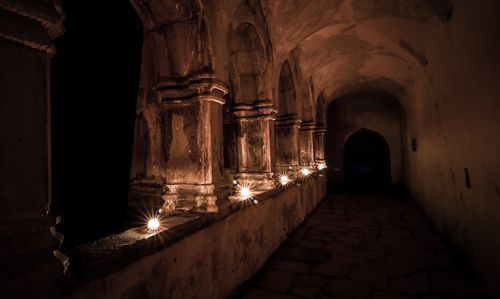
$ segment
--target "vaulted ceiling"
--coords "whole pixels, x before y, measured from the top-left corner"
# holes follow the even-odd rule
[[[326,98],[331,99],[354,91],[371,89],[386,91],[401,99],[405,90],[410,89],[417,77],[422,74],[428,62],[424,50],[425,43],[432,42],[425,40],[425,31],[441,26],[450,12],[450,2],[445,0],[383,0],[262,0],[261,5],[268,25],[270,37],[274,50],[274,61],[277,66],[291,55],[296,55],[304,76],[312,79],[316,93],[323,91]]]

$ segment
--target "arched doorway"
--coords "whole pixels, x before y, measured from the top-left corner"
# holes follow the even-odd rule
[[[390,157],[389,148],[384,138],[379,134],[370,130],[362,129],[351,135],[345,144],[344,149],[344,176],[347,186],[357,191],[380,190],[386,188],[390,183]]]

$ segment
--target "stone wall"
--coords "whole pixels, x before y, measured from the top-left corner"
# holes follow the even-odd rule
[[[500,209],[500,102],[499,81],[500,23],[497,14],[500,8],[498,1],[454,1],[453,16],[446,26],[429,28],[423,45],[428,61],[428,78],[413,90],[414,101],[408,101],[407,118],[408,129],[405,142],[407,146],[407,183],[416,199],[432,219],[439,230],[449,237],[455,247],[468,257],[478,277],[493,298],[500,298],[500,260],[498,256],[500,249],[500,219],[497,214]],[[411,151],[411,139],[416,139],[416,152]],[[466,185],[465,169],[469,172],[470,188]]]
[[[299,185],[292,185],[280,190],[271,190],[257,196],[258,204],[241,203],[228,209],[222,209],[222,213],[211,220],[201,219],[190,221],[131,245],[123,241],[127,232],[113,238],[120,241],[107,243],[114,245],[104,248],[98,243],[73,251],[70,255],[76,268],[71,276],[76,277],[78,285],[71,290],[68,298],[195,298],[224,298],[246,280],[251,278],[273,252],[319,203],[326,193],[326,177],[316,174],[306,182]],[[148,256],[141,256],[140,252],[146,253],[161,243],[168,243],[172,237],[178,240]],[[186,234],[181,232],[189,231],[189,226],[205,226],[195,232]],[[135,258],[139,260],[121,267],[125,260]],[[94,277],[103,271],[107,271],[103,276]]]

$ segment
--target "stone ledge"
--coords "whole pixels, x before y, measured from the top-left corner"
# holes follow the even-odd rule
[[[173,263],[177,264],[168,275],[175,275],[183,269],[200,267],[209,272],[216,259],[222,272],[231,272],[231,257],[247,251],[248,243],[260,242],[257,252],[245,258],[254,261],[241,266],[241,278],[233,277],[219,290],[207,290],[199,292],[195,289],[190,289],[168,282],[172,298],[182,298],[187,294],[197,294],[198,298],[216,298],[223,293],[227,295],[243,281],[255,273],[270,255],[281,243],[291,231],[293,231],[322,199],[326,190],[326,177],[314,175],[310,180],[281,189],[273,189],[255,196],[259,203],[255,205],[245,201],[232,203],[226,199],[223,203],[220,213],[187,213],[169,217],[163,220],[164,229],[155,233],[147,233],[144,228],[134,228],[78,247],[65,253],[70,257],[70,265],[67,282],[71,298],[90,298],[95,294],[107,293],[112,296],[121,291],[112,287],[103,289],[100,283],[109,279],[118,280],[127,287],[132,287],[144,279],[137,271],[137,278],[131,279],[129,274],[135,272],[134,268],[162,267],[168,270]],[[213,256],[224,250],[229,256],[227,261],[221,261]],[[192,274],[195,280],[211,280],[203,275],[204,271]],[[157,282],[158,293],[168,287]],[[199,243],[200,238],[204,241],[203,246],[191,246],[192,242]],[[184,260],[181,256],[189,253],[189,258]],[[219,236],[211,242],[207,240],[215,236]],[[229,221],[231,230],[227,230]],[[227,280],[226,274],[220,274]],[[196,258],[204,255],[203,259]],[[152,280],[147,283],[155,284]],[[248,221],[252,224],[249,228]],[[228,238],[233,238],[229,243]]]

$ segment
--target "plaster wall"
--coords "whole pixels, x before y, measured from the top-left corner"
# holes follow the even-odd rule
[[[330,104],[327,115],[328,125],[326,136],[326,157],[329,168],[329,182],[343,182],[344,178],[344,170],[343,166],[344,154],[344,147],[350,136],[360,129],[367,129],[372,130],[380,134],[386,141],[389,147],[390,154],[391,178],[393,183],[401,183],[403,179],[402,169],[401,142],[401,124],[400,113],[397,102],[395,100],[384,95],[373,93],[375,94],[362,94],[336,100]]]
[[[291,186],[280,191],[272,190],[261,195],[258,204],[245,207],[197,232],[187,236],[178,242],[155,253],[110,274],[80,285],[72,290],[67,298],[201,298],[225,298],[242,283],[253,276],[271,254],[317,205],[326,193],[326,176],[315,176],[304,184]]]
[[[500,203],[500,96],[498,71],[500,67],[500,20],[498,16],[500,1],[454,1],[453,16],[449,23],[427,27],[424,48],[429,63],[426,69],[428,78],[417,84],[413,91],[413,100],[408,102],[407,116],[408,130],[405,137],[407,162],[407,183],[416,199],[432,219],[439,230],[445,233],[459,250],[468,257],[480,280],[492,298],[500,298],[500,260],[498,256],[500,249],[499,219]],[[465,184],[465,167],[470,175],[470,189]],[[411,138],[416,138],[417,150],[411,153]]]

